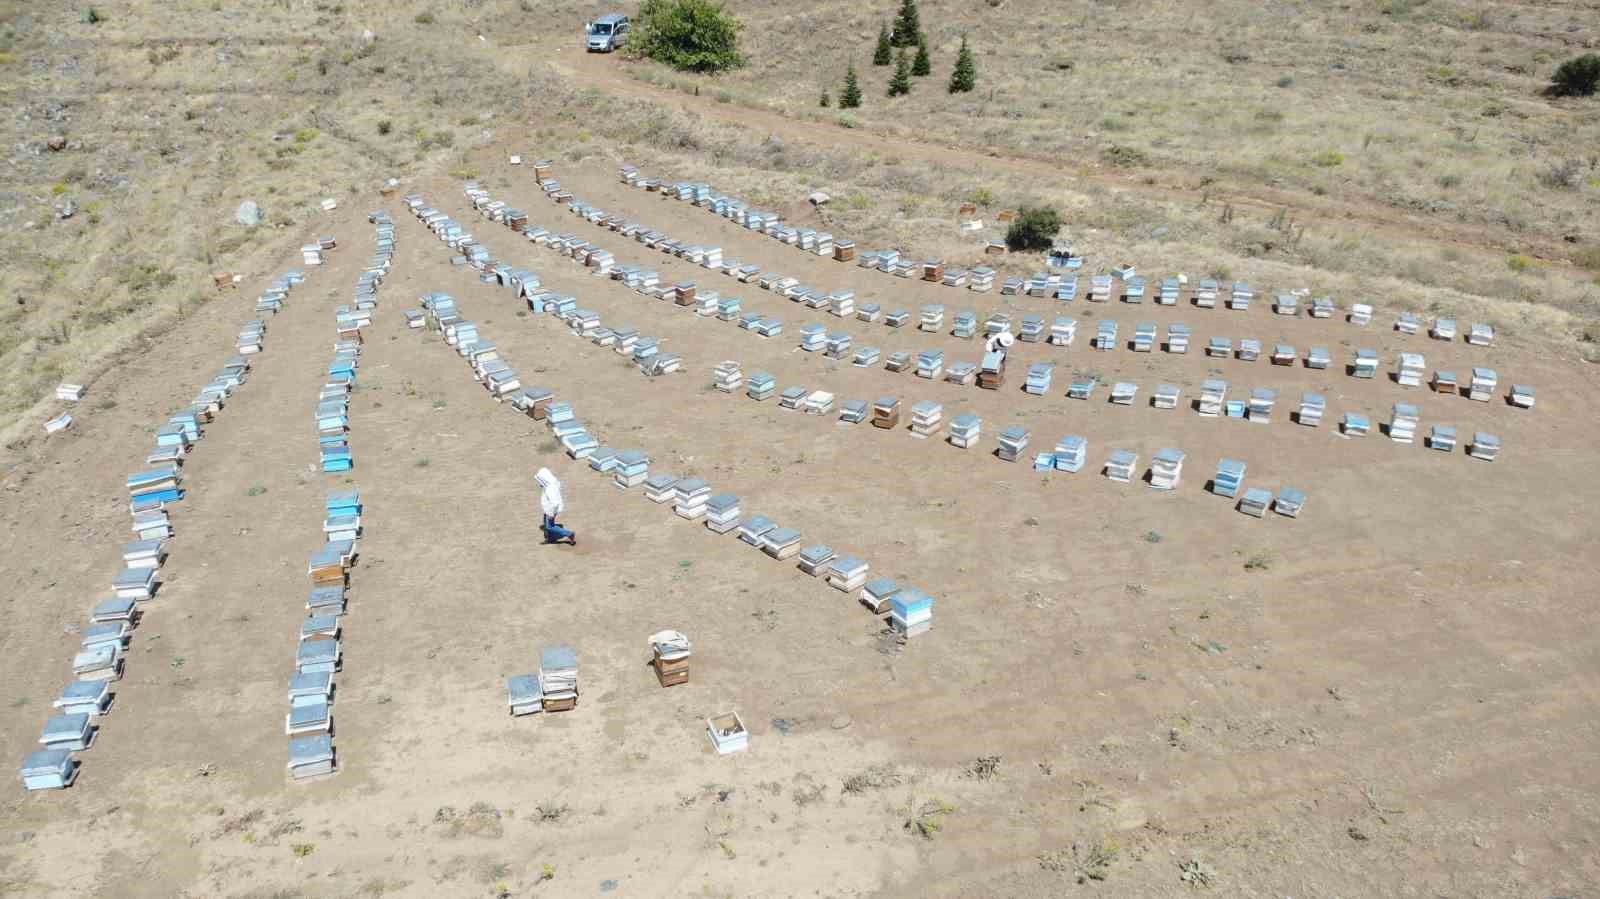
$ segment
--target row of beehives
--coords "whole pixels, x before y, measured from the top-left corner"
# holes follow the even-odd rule
[[[882,321],[893,329],[911,323],[911,312],[901,309],[884,312],[877,303],[857,305],[852,290],[826,292],[789,277],[735,261],[723,262],[721,247],[690,244],[581,202],[551,181],[545,191],[582,218],[690,262],[775,292],[809,308],[867,322]],[[635,289],[695,307],[699,314],[734,320],[760,336],[775,336],[783,330],[781,320],[753,312],[743,313],[738,299],[698,289],[692,281],[663,287],[658,272],[631,266],[616,266],[615,257],[572,234],[555,234],[529,225],[527,217],[471,183],[466,190],[476,208],[492,220],[500,221],[538,243],[553,245]],[[1056,317],[1047,332],[1042,315],[1023,314],[1016,335],[1019,341],[1069,345],[1075,340],[1077,321],[1069,316]],[[1231,337],[1212,337],[1205,348],[1207,356],[1253,361],[1263,354],[1262,342],[1241,338],[1236,351]],[[1001,293],[1048,290],[1065,300],[1076,297],[1076,276],[1068,276],[1065,284],[1055,284],[1056,275],[1040,274],[1033,280],[1004,288]],[[1182,354],[1188,351],[1192,333],[1186,324],[1172,323],[1162,346],[1169,353]],[[1135,352],[1151,352],[1157,344],[1158,325],[1140,322],[1128,347]],[[932,304],[922,307],[917,330],[936,333],[944,330],[946,307]],[[956,312],[950,334],[972,339],[980,332],[976,312]],[[1101,351],[1118,347],[1116,321],[1100,321],[1092,345]],[[1357,350],[1349,373],[1356,377],[1372,377],[1377,351]],[[985,336],[1012,330],[1011,314],[998,310],[981,325]],[[827,333],[828,352],[841,359],[853,340],[846,331]],[[1280,315],[1299,315],[1299,296],[1281,293],[1273,302],[1273,310]],[[1455,319],[1437,318],[1429,332],[1438,339],[1452,340],[1458,331]],[[1290,344],[1274,344],[1269,357],[1274,364],[1293,365],[1298,354]],[[1332,358],[1326,347],[1311,347],[1304,360],[1307,368],[1327,368]],[[1231,308],[1248,308],[1253,292],[1247,285],[1237,282],[1228,301]],[[1494,339],[1491,325],[1473,324],[1467,342],[1486,346]],[[1330,318],[1336,309],[1329,298],[1312,300],[1311,317]],[[1413,315],[1402,312],[1394,327],[1402,333],[1416,333],[1420,321]],[[1351,311],[1350,320],[1362,325],[1370,321],[1371,308],[1358,303]],[[857,350],[857,365],[868,365],[881,352],[874,346]],[[1111,276],[1097,276],[1091,300],[1102,298]],[[821,334],[801,344],[808,350],[821,349]],[[1208,292],[1203,281],[1199,296],[1201,306],[1209,294],[1214,301],[1215,285]],[[1135,278],[1131,265],[1117,269],[1119,278]],[[1176,297],[1165,282],[1159,303]],[[827,331],[822,325],[807,325],[803,332]],[[1402,354],[1402,359],[1420,358],[1422,354]],[[1401,386],[1415,386],[1399,376]]]
[[[667,183],[646,176],[636,167],[626,164],[618,170],[624,183],[696,206],[803,251],[844,261],[857,260],[860,266],[909,279],[985,292],[993,288],[997,274],[985,265],[970,270],[947,266],[942,260],[913,260],[894,248],[856,253],[855,242],[837,239],[829,233],[787,225],[777,213],[761,212],[742,200],[716,192],[709,184],[685,182]],[[1161,278],[1154,287],[1129,264],[1121,264],[1107,274],[1092,275],[1087,298],[1090,302],[1109,302],[1114,298],[1135,304],[1149,296],[1160,305],[1177,305],[1186,290],[1196,308],[1214,308],[1221,297],[1229,309],[1248,310],[1257,292],[1245,281],[1223,285],[1218,279],[1204,278],[1192,285],[1184,274]],[[1073,301],[1078,295],[1077,269],[1083,267],[1084,258],[1058,245],[1046,259],[1067,272],[1038,272],[1028,277],[1012,276],[1001,282],[1001,293]],[[1334,318],[1339,308],[1331,297],[1309,297],[1309,291],[1298,289],[1274,293],[1272,311],[1278,315],[1299,316],[1303,299],[1311,318]],[[1471,345],[1492,345],[1495,331],[1489,323],[1472,323],[1461,336]],[[1455,340],[1459,330],[1455,319],[1438,318],[1429,333],[1439,340]],[[1370,303],[1353,303],[1345,316],[1348,322],[1365,326],[1375,313]],[[1411,312],[1399,313],[1394,330],[1408,334],[1418,333],[1421,319]],[[554,184],[560,202],[575,202],[575,197]],[[541,188],[550,183],[548,166],[540,177]]]
[[[590,469],[610,476],[618,487],[644,486],[646,498],[658,503],[672,502],[677,516],[690,520],[705,519],[708,529],[722,534],[737,529],[741,540],[777,560],[799,557],[800,569],[814,576],[824,576],[829,585],[852,594],[864,587],[870,564],[854,556],[838,556],[831,547],[820,544],[802,549],[800,532],[782,527],[761,515],[746,520],[739,511],[737,497],[721,496],[715,514],[711,514],[712,487],[703,480],[649,472],[649,457],[639,450],[619,452],[604,446],[577,417],[570,403],[555,400],[553,391],[537,387],[520,387],[506,396],[512,407],[546,423],[570,459],[588,462]],[[895,593],[904,608],[895,607],[888,597],[881,608],[873,603],[874,612],[889,614],[889,624],[906,638],[924,632],[931,624],[932,598],[909,587]],[[435,315],[441,294],[431,294],[422,299],[429,315]],[[470,361],[474,344],[456,344],[455,350]],[[554,304],[530,299],[547,307],[545,311],[556,312]],[[434,322],[441,334],[446,334],[446,326]],[[563,314],[570,319],[575,317],[573,309]],[[454,302],[450,302],[451,315],[457,314]],[[474,333],[474,343],[483,339]],[[493,270],[490,263],[481,270]]]
[[[26,756],[19,773],[26,790],[61,789],[74,783],[79,765],[73,754],[89,748],[96,740],[98,718],[110,712],[116,694],[112,686],[121,679],[132,634],[142,616],[144,604],[156,596],[173,531],[169,508],[184,499],[183,464],[209,425],[248,378],[251,365],[249,356],[263,351],[266,318],[247,320],[236,336],[237,355],[229,358],[215,377],[203,386],[193,401],[156,428],[155,444],[142,469],[126,477],[133,541],[123,545],[121,571],[112,579],[113,596],[95,604],[81,633],[80,646],[72,661],[73,679],[53,702],[54,713],[48,720],[39,741],[42,748]],[[304,281],[304,273],[294,269],[273,282],[256,301],[255,313],[269,316],[279,311],[292,288]]]
[[[287,768],[292,780],[304,781],[336,773],[338,766],[331,709],[334,696],[334,676],[342,667],[342,625],[347,606],[348,576],[359,555],[358,543],[363,533],[362,505],[358,489],[329,490],[324,499],[323,544],[309,557],[307,572],[311,583],[298,635],[294,672],[290,679],[284,731],[289,738]],[[354,468],[349,442],[349,397],[356,384],[363,344],[362,332],[377,307],[377,291],[391,268],[395,244],[394,225],[385,212],[372,212],[367,218],[374,226],[374,253],[357,279],[351,303],[334,309],[336,334],[332,357],[318,394],[315,418],[321,471],[339,474]]]
[[[692,282],[661,287],[655,273],[619,265],[609,272],[645,295],[674,301],[704,316],[714,315],[765,337],[781,334],[781,322],[750,313],[739,316],[738,301],[701,291]],[[597,313],[577,308],[575,297],[553,296],[541,305],[541,290],[520,290],[536,313],[548,305],[580,335],[601,346],[614,346],[619,353],[632,353],[641,364],[658,350],[654,338],[640,338],[632,328],[604,328]],[[913,371],[921,378],[994,388],[1004,385],[1004,359],[945,363],[943,350],[930,350],[916,355],[904,352],[891,353],[883,365],[888,372]],[[1264,387],[1252,391],[1249,400],[1226,400],[1227,382],[1208,378],[1194,407],[1201,414],[1269,422],[1278,392]],[[573,235],[554,234],[529,225],[525,214],[508,212],[484,190],[469,184],[466,194],[486,217],[523,230],[535,244],[548,246],[579,260],[590,244]],[[819,324],[800,328],[800,347],[865,367],[879,362],[880,352],[871,346],[852,351],[850,334],[828,331]],[[834,397],[826,391],[792,386],[783,391],[782,405],[814,412],[831,412]],[[1295,419],[1306,426],[1319,426],[1327,403],[1320,392],[1305,392]],[[1035,395],[1050,391],[1054,364],[1042,362],[1031,365],[1021,389]],[[1493,370],[1479,368],[1463,396],[1487,402],[1499,381]],[[1395,379],[1403,386],[1416,386],[1416,373],[1423,364],[1421,354],[1403,354]],[[538,285],[527,273],[486,259],[484,270],[498,272],[497,281]],[[1480,432],[1468,449],[1475,458],[1493,459],[1498,452],[1498,437]],[[1374,377],[1377,353],[1358,349],[1350,371],[1357,379]],[[1160,384],[1151,399],[1153,408],[1177,408],[1182,390],[1175,385]],[[755,399],[765,399],[777,394],[776,380],[764,373],[757,373],[746,391]],[[1110,403],[1132,406],[1139,386],[1131,382],[1117,382],[1111,386]],[[925,306],[918,328],[934,332],[943,326],[943,306]],[[1088,400],[1099,382],[1093,377],[1075,379],[1066,395]],[[1270,358],[1275,365],[1294,365],[1298,357],[1293,347],[1277,345]],[[841,413],[842,421],[861,421],[865,416],[865,401],[848,401]],[[1532,407],[1533,389],[1516,384],[1507,400],[1516,405]],[[1344,432],[1353,436],[1366,433],[1365,416],[1350,412],[1344,423]],[[997,314],[984,324],[986,335],[1009,331],[1009,317]],[[1303,361],[1308,368],[1327,368],[1328,352],[1314,348]],[[1141,326],[1134,344],[1148,350],[1156,335],[1155,325]],[[1075,329],[1058,321],[1049,338],[1054,342],[1070,342]],[[1237,357],[1248,362],[1260,357],[1256,341],[1242,341]],[[1187,352],[1187,334],[1168,332],[1168,351]],[[1115,324],[1103,322],[1095,344],[1113,345]],[[1444,394],[1454,382],[1454,373],[1436,372],[1435,389]],[[1440,438],[1429,445],[1453,448],[1452,426],[1440,425]],[[601,214],[600,222],[624,230],[634,226]],[[1023,340],[1037,339],[1038,331],[1029,332],[1029,317],[1024,319]],[[724,371],[713,384],[729,391]],[[1219,354],[1219,340],[1214,338],[1206,353]],[[670,371],[678,369],[678,356],[672,355]]]

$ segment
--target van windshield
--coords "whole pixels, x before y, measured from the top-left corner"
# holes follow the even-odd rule
[[[613,26],[609,23],[595,23],[591,29],[591,34],[602,36],[611,34]]]

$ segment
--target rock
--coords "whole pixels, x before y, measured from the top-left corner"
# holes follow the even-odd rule
[[[235,215],[236,222],[247,227],[256,227],[263,223],[264,217],[262,210],[255,201],[247,200],[239,205]]]
[[[378,36],[371,29],[367,29],[362,32],[361,39],[362,43],[367,44],[371,44],[375,42]]]
[[[828,203],[831,198],[827,193],[821,191],[817,191],[809,194],[808,199],[811,204],[819,207]]]
[[[66,219],[70,218],[78,211],[79,207],[75,200],[69,198],[57,206],[57,214],[62,219]]]
[[[56,135],[49,138],[46,143],[48,149],[54,152],[58,152],[64,150],[67,145],[67,140],[65,136],[60,135]]]
[[[846,729],[851,726],[852,721],[851,717],[845,713],[839,713],[833,717],[829,724],[832,730],[841,730]]]

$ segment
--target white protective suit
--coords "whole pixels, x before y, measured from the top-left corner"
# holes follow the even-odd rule
[[[541,498],[541,506],[543,514],[552,518],[561,514],[564,510],[564,503],[562,495],[560,482],[555,475],[546,468],[540,468],[536,475],[536,480],[542,489]]]
[[[990,336],[986,342],[986,352],[1001,352],[1003,356],[1005,351],[1011,347],[1015,339],[1011,333],[1007,332],[1002,332]]]

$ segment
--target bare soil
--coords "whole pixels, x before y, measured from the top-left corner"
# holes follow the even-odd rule
[[[342,245],[269,325],[267,352],[191,457],[164,586],[134,635],[126,678],[71,791],[29,795],[14,787],[0,805],[0,893],[22,896],[824,895],[946,896],[1181,895],[1201,884],[1225,895],[1579,896],[1600,879],[1593,755],[1595,524],[1596,429],[1581,403],[1595,378],[1520,340],[1485,350],[1326,321],[1214,310],[1071,306],[1084,319],[1072,348],[1019,345],[1006,390],[991,393],[824,361],[795,349],[797,326],[816,319],[867,344],[977,361],[974,342],[837,320],[623,241],[557,209],[493,147],[478,160],[533,217],[784,318],[785,334],[771,342],[603,281],[471,214],[451,177],[406,185],[468,222],[497,255],[685,356],[686,372],[653,379],[475,278],[393,200],[401,246],[365,346],[352,415],[353,473],[322,475],[310,415],[333,339],[333,306],[345,301],[368,251],[367,200],[346,202],[327,225]],[[91,605],[104,595],[127,533],[121,476],[140,465],[154,426],[221,363],[256,291],[295,260],[285,257],[97,381],[80,421],[3,481],[7,627],[0,634],[3,757],[19,760],[32,747]],[[530,384],[552,387],[610,447],[647,449],[654,470],[704,477],[761,513],[936,596],[933,631],[900,647],[854,599],[613,485],[557,452],[543,426],[491,401],[437,337],[405,329],[400,311],[434,290],[450,292]],[[366,506],[334,709],[341,773],[315,785],[287,783],[281,714],[325,490],[357,485]],[[601,162],[558,172],[578,196],[753,262],[886,306],[1058,313],[1053,301],[960,294],[805,256],[688,207],[626,188]],[[1207,360],[1199,350],[1213,332],[1332,348],[1417,349],[1461,374],[1484,363],[1541,391],[1532,413],[1296,368]],[[709,390],[709,369],[724,358],[848,398],[934,399],[984,417],[981,451],[811,417]],[[1495,464],[1335,432],[1347,408],[1384,420],[1394,401],[1421,401],[1425,421],[1499,433],[1506,447]],[[1281,413],[1266,427],[1147,407],[1156,382],[1196,385],[1215,368],[1236,387],[1277,386]],[[552,642],[578,649],[582,700],[574,712],[512,720],[502,686]],[[1301,519],[1248,519],[1202,489],[1222,455],[1248,460],[1250,484],[1303,487],[1311,498]],[[994,435],[1012,423],[1029,427],[1040,450],[1069,432],[1090,438],[1090,463],[1080,475],[1046,475],[990,457]],[[1189,356],[1089,350],[1095,321],[1188,321],[1196,343]],[[1114,485],[1097,474],[1110,447],[1149,454],[1166,445],[1190,454],[1180,490]],[[576,548],[540,546],[533,471],[547,464],[565,479]],[[661,690],[647,667],[646,635],[671,626],[695,641],[689,685]],[[1073,368],[1141,383],[1134,409],[1064,398]],[[747,754],[718,758],[705,738],[705,718],[736,708],[753,733]],[[1300,428],[1286,415],[1305,388],[1329,395],[1324,427]],[[1049,397],[1021,394],[1022,362],[1059,363]]]

